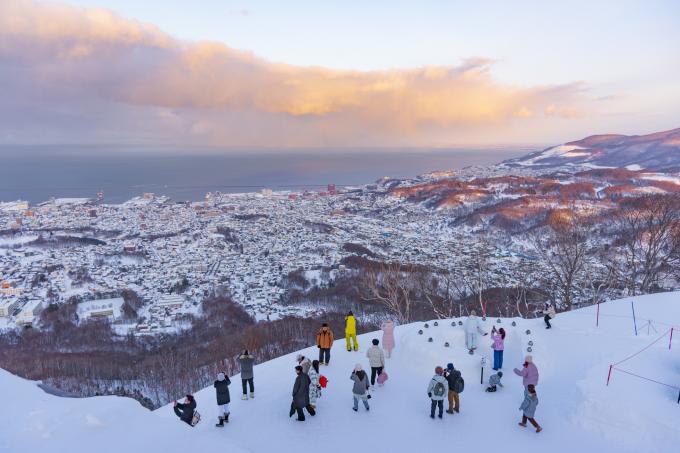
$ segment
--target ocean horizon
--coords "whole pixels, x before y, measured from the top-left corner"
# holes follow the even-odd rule
[[[205,148],[194,149],[174,147],[170,148],[103,146],[49,146],[5,145],[0,147],[2,162],[0,166],[0,201],[25,200],[33,204],[60,197],[79,197],[94,198],[99,191],[104,191],[104,201],[108,203],[120,203],[147,192],[168,196],[177,201],[195,201],[203,199],[207,192],[238,193],[259,191],[265,187],[276,191],[318,189],[334,183],[339,187],[372,183],[382,177],[406,178],[431,171],[460,169],[472,165],[488,165],[529,152],[533,148],[493,149],[356,149],[337,150],[315,149],[294,149],[220,150]]]

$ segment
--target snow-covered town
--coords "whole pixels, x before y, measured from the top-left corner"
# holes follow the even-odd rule
[[[38,313],[50,303],[61,303],[75,296],[81,302],[78,311],[80,319],[107,317],[121,332],[150,333],[181,327],[182,315],[200,310],[200,299],[217,290],[226,291],[258,319],[273,319],[290,314],[303,314],[307,308],[281,305],[282,279],[293,271],[301,271],[312,285],[324,285],[321,268],[332,278],[343,271],[342,259],[365,247],[367,254],[371,249],[387,259],[399,258],[409,262],[446,267],[453,255],[474,254],[475,243],[466,238],[468,229],[450,228],[446,217],[384,193],[386,189],[378,185],[338,189],[329,184],[327,191],[295,193],[264,190],[260,193],[230,194],[209,193],[202,202],[178,202],[149,193],[120,204],[106,204],[102,198],[56,199],[33,206],[20,202],[0,203],[0,266],[3,270],[0,309],[0,326],[31,325]],[[122,290],[133,290],[144,302],[134,323],[127,322],[122,315]],[[511,258],[512,251],[497,249],[494,256]]]

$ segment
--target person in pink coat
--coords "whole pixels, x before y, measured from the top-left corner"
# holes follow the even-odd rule
[[[384,333],[383,334],[382,342],[383,348],[387,355],[387,359],[391,357],[391,353],[395,346],[394,329],[394,323],[392,320],[388,320],[383,323],[381,327]]]
[[[534,363],[531,355],[526,355],[522,370],[516,368],[513,370],[515,374],[523,378],[523,384],[525,388],[525,395],[527,392],[527,386],[532,385],[537,386],[539,378],[539,373],[537,368]]]

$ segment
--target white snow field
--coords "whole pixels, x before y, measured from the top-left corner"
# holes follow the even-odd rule
[[[634,298],[639,333],[634,333],[630,298],[602,304],[599,329],[595,327],[596,306],[556,316],[552,330],[545,330],[541,319],[527,320],[503,319],[501,324],[507,331],[503,389],[489,395],[480,384],[480,357],[491,353],[489,337],[481,338],[476,356],[466,354],[462,326],[451,327],[451,319],[423,329],[424,322],[396,328],[396,349],[386,368],[390,378],[384,387],[374,389],[370,412],[353,412],[349,375],[356,362],[368,368],[365,352],[372,338],[381,338],[381,332],[361,335],[359,353],[344,351],[344,340],[335,341],[330,366],[321,369],[331,382],[318,403],[318,414],[302,423],[288,417],[295,353],[255,367],[256,399],[240,401],[240,378],[232,376],[232,402],[230,423],[222,429],[214,427],[216,412],[214,391],[211,387],[195,394],[203,421],[194,429],[176,419],[169,405],[151,413],[129,398],[107,397],[80,399],[61,398],[44,393],[33,383],[0,371],[3,407],[0,423],[0,452],[111,452],[140,453],[163,452],[282,452],[316,449],[326,452],[368,451],[379,452],[415,452],[445,450],[523,452],[680,452],[680,408],[677,389],[645,380],[614,370],[610,385],[605,386],[609,365],[638,352],[661,336],[660,340],[618,368],[676,387],[680,386],[680,331],[676,333],[669,351],[669,335],[662,336],[673,326],[680,327],[680,292]],[[453,362],[462,372],[467,385],[461,396],[461,413],[431,420],[426,388],[435,366]],[[520,365],[529,340],[533,342],[533,355],[540,372],[536,418],[544,429],[542,433],[518,426],[523,390],[520,378],[512,374],[512,368]],[[318,353],[315,347],[302,351],[312,357]],[[488,330],[497,319],[487,319]]]

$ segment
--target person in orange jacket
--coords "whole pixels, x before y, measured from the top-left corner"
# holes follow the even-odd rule
[[[319,363],[322,365],[328,365],[330,360],[330,353],[334,338],[332,330],[329,328],[328,324],[324,323],[318,333],[316,339],[319,350]]]
[[[345,332],[346,338],[346,342],[347,350],[350,351],[352,350],[351,346],[353,345],[354,351],[358,351],[359,347],[356,336],[357,335],[356,326],[356,319],[350,310],[345,318],[346,322]]]

